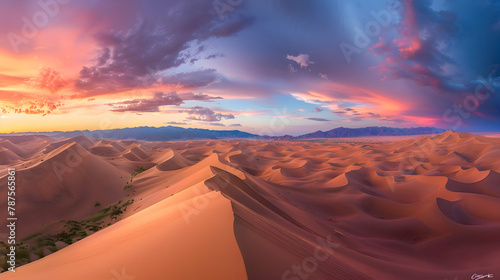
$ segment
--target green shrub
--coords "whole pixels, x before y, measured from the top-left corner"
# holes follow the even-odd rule
[[[16,255],[17,259],[26,259],[30,261],[30,256],[28,250],[24,249],[17,249]]]
[[[135,170],[134,171],[131,175],[133,177],[134,177],[143,172],[147,170],[141,166],[142,167],[140,167]]]
[[[36,233],[34,234],[29,236],[23,239],[22,240],[22,241],[26,241],[30,240],[39,235],[41,235],[41,233]]]
[[[44,252],[43,247],[39,247],[41,248],[36,249],[34,253],[40,258],[43,258],[45,256]]]
[[[134,202],[133,198],[132,200],[128,200],[128,201],[121,205],[121,207],[125,207],[133,203]]]
[[[98,215],[97,215],[89,218],[84,221],[88,222],[96,222],[101,220],[110,215],[111,214],[103,213]]]
[[[108,212],[111,208],[112,207],[109,207],[105,208],[99,211],[99,212],[104,213]]]

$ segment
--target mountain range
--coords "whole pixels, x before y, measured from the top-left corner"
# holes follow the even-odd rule
[[[406,128],[380,127],[350,128],[341,127],[326,131],[318,131],[311,133],[295,136],[288,135],[271,137],[272,136],[262,136],[237,130],[215,130],[192,128],[185,128],[172,126],[158,127],[150,127],[144,126],[142,127],[102,130],[85,130],[62,132],[64,131],[44,132],[12,133],[2,135],[44,135],[57,138],[66,137],[70,138],[85,135],[93,138],[108,139],[136,140],[157,141],[177,141],[188,140],[211,139],[236,138],[243,138],[285,140],[297,140],[319,138],[341,138],[352,137],[375,136],[393,136],[410,135],[435,134],[444,132],[443,129],[428,127]]]
[[[295,136],[287,135],[283,136],[275,137],[275,139],[282,140],[298,140],[303,139],[326,138],[348,138],[352,137],[375,136],[395,136],[412,135],[435,134],[441,133],[446,130],[432,127],[401,128],[385,127],[375,127],[353,128],[338,127],[334,129],[326,131],[322,131],[320,130],[312,133],[304,134],[299,136]]]

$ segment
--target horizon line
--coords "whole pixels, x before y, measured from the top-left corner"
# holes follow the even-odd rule
[[[270,136],[265,134],[262,135],[253,133],[239,129],[223,129],[228,127],[222,127],[219,129],[204,128],[196,127],[192,128],[188,128],[180,126],[171,125],[161,126],[150,126],[144,125],[146,126],[120,127],[122,128],[95,129],[87,129],[65,130],[40,131],[0,132],[0,135],[5,134],[19,134],[28,133],[32,134],[55,133],[84,132],[85,131],[93,132],[94,131],[103,131],[118,130],[140,128],[163,128],[170,127],[184,129],[188,130],[191,129],[207,130],[212,131],[238,131],[259,136]],[[297,136],[303,135],[316,132],[324,132],[336,129],[343,128],[350,129],[379,128],[407,129],[418,128],[428,128],[437,129],[445,131],[461,132],[470,133],[483,133],[500,132],[500,131],[479,131],[475,132],[471,131],[455,131],[451,129],[448,129],[430,126],[414,126],[404,127],[382,126],[374,126],[354,127],[336,126],[338,127],[329,128],[325,130],[318,130],[302,133],[297,134]],[[279,136],[293,136],[289,133],[285,132]]]

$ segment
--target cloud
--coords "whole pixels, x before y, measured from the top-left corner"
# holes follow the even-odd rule
[[[57,100],[45,99],[41,98],[31,99],[26,98],[15,103],[12,107],[8,107],[2,110],[3,111],[8,112],[12,111],[19,114],[37,115],[41,115],[45,116],[51,113],[58,108],[64,105],[61,100]]]
[[[314,64],[314,62],[309,59],[309,55],[307,54],[300,54],[296,56],[291,55],[287,55],[286,57],[287,59],[295,62],[302,68],[307,68],[310,64]]]
[[[210,37],[217,37],[215,38],[232,36],[241,30],[249,26],[254,22],[254,18],[244,17],[234,18],[230,20],[225,21],[221,24],[218,18],[215,22],[220,24],[215,24],[215,27],[211,28],[206,36],[205,40]],[[205,3],[207,1],[201,0],[198,1]],[[202,13],[206,13],[206,11],[201,11]]]
[[[343,110],[334,110],[333,113],[338,114],[342,114],[340,115],[347,114],[347,112]]]
[[[293,98],[312,104],[320,105],[328,108],[336,115],[344,120],[349,120],[356,117],[384,122],[412,125],[435,125],[442,121],[442,111],[436,114],[434,104],[439,104],[444,103],[438,98],[447,98],[442,96],[437,96],[433,93],[422,93],[417,97],[410,97],[407,99],[392,95],[391,92],[369,90],[364,88],[330,82],[325,82],[322,84],[317,84],[314,91],[298,92],[292,94]],[[419,100],[428,100],[429,96],[433,96],[436,102],[426,104],[418,110],[413,109],[416,104],[420,105]]]
[[[11,86],[20,84],[24,82],[25,80],[24,78],[20,77],[13,76],[2,74],[0,72],[0,87]]]
[[[215,113],[269,117],[274,115],[269,105],[279,101],[283,107],[306,108],[308,113],[300,113],[301,121],[290,126],[289,130],[302,129],[303,117],[331,117],[342,121],[363,119],[376,125],[401,121],[414,124],[443,123],[443,113],[449,109],[472,129],[496,129],[500,105],[498,95],[493,95],[466,118],[455,110],[454,105],[463,106],[465,97],[474,91],[479,76],[487,77],[500,59],[499,45],[500,15],[498,1],[462,1],[460,5],[448,5],[429,0],[419,1],[402,0],[388,1],[399,3],[399,9],[391,11],[391,24],[382,27],[376,36],[368,36],[371,42],[348,64],[338,46],[343,41],[355,45],[359,35],[352,31],[356,24],[366,33],[365,24],[377,20],[370,15],[370,11],[381,11],[389,6],[386,1],[375,1],[367,6],[362,0],[342,1],[334,5],[325,1],[276,1],[246,1],[244,6],[232,11],[224,21],[220,21],[211,1],[199,0],[131,1],[126,6],[112,1],[74,1],[27,43],[19,45],[20,54],[15,55],[8,39],[0,41],[0,61],[4,62],[0,75],[0,110],[25,114],[45,114],[50,112],[68,114],[68,119],[60,122],[73,122],[79,108],[86,106],[94,112],[102,110],[132,110],[176,112],[180,109],[201,104],[184,105],[188,100],[217,101],[215,95],[234,100],[220,103],[240,109],[232,112],[206,105]],[[37,6],[23,1],[14,1],[3,8],[2,34],[23,34],[18,15],[33,15]],[[299,100],[313,104],[306,107],[276,96],[296,92],[302,93]],[[61,101],[58,97],[78,98],[62,109],[57,109]],[[152,92],[175,92],[180,100],[163,95],[155,99]],[[206,95],[187,96],[180,93],[189,91],[202,92]],[[151,94],[141,98],[136,91],[144,88]],[[252,20],[243,16],[251,17],[270,24],[252,24]],[[52,67],[39,72],[40,64]],[[120,93],[112,98],[97,95]],[[108,106],[102,104],[117,101],[125,101]],[[132,121],[141,122],[149,119],[144,117]],[[262,34],[268,34],[265,40],[258,40]],[[265,125],[256,120],[256,127]],[[323,113],[315,107],[329,111]],[[326,123],[309,123],[319,126]],[[331,17],[341,13],[343,17]],[[30,77],[32,86],[27,87]],[[454,123],[444,123],[449,127]],[[220,59],[225,54],[229,57]]]
[[[375,54],[382,56],[385,60],[379,65],[374,67],[384,79],[388,77],[395,79],[408,79],[413,81],[422,86],[431,86],[440,89],[451,89],[452,74],[444,71],[445,66],[455,64],[455,62],[447,53],[450,40],[459,31],[456,22],[456,16],[448,11],[435,11],[429,6],[433,3],[429,1],[404,1],[399,10],[402,20],[400,25],[396,28],[397,36],[393,37],[388,35],[381,37],[379,42],[369,49]]]
[[[320,107],[317,107],[312,111],[318,113],[326,110]]]
[[[206,86],[218,80],[217,73],[215,69],[207,69],[203,70],[189,72],[184,72],[180,73],[170,76],[161,78],[162,83],[165,84],[177,85],[183,88],[197,88]]]
[[[95,64],[88,66],[84,66],[81,70],[75,86],[81,92],[87,96],[125,91],[139,87],[147,87],[156,82],[161,71],[173,68],[189,62],[192,58],[191,47],[214,37],[225,37],[233,35],[251,24],[252,20],[244,17],[235,17],[231,20],[220,22],[210,1],[184,1],[176,0],[165,4],[170,12],[154,17],[149,17],[145,20],[140,20],[136,26],[125,32],[119,31],[100,32],[96,36],[97,44],[100,48],[99,54],[94,58]],[[157,7],[161,10],[163,4]]]
[[[233,127],[242,127],[242,125],[238,123],[234,124],[231,124],[228,126]]]
[[[109,104],[108,105],[112,106],[111,111],[118,112],[160,112],[159,108],[162,106],[173,105],[178,106],[184,102],[175,92],[167,93],[155,92],[152,99],[137,99],[120,102]]]
[[[169,105],[178,106],[184,103],[184,101],[194,100],[199,101],[209,101],[213,99],[220,99],[220,97],[214,97],[203,94],[185,93],[178,94],[175,92],[165,93],[159,92],[155,92],[152,98],[146,99],[136,99],[113,103],[106,104],[112,107],[110,111],[119,112],[160,112],[160,107]]]
[[[204,124],[212,126],[222,126],[222,127],[226,125],[222,123],[202,123]]]
[[[329,121],[330,121],[330,120],[322,118],[316,118],[312,117],[310,118],[306,118],[307,120],[318,121],[322,122]]]
[[[227,114],[217,113],[212,110],[209,108],[198,106],[197,106],[187,109],[181,110],[178,112],[183,112],[188,114],[189,116],[185,119],[207,122],[218,122],[222,120],[223,119],[233,119],[236,117],[232,114]]]
[[[189,92],[187,93],[182,93],[178,94],[180,98],[184,101],[202,101],[209,102],[213,100],[223,99],[221,98],[223,97],[210,96],[206,94],[200,93],[195,93]]]
[[[211,54],[205,57],[205,59],[214,59],[220,57],[225,57],[225,55],[221,53],[214,53],[216,54]]]
[[[42,68],[42,69],[37,76],[30,78],[28,82],[27,81],[28,86],[37,89],[47,89],[49,92],[54,93],[58,91],[64,87],[68,83],[62,79],[59,73],[50,68]]]
[[[165,122],[165,124],[174,125],[188,125],[188,123],[184,122],[178,122],[173,121],[169,122]]]

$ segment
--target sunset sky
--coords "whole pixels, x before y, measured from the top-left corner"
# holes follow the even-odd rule
[[[0,133],[35,131],[72,130],[174,125],[188,128],[231,129],[270,135],[297,134],[339,127],[391,126],[396,127],[430,126],[461,131],[498,131],[500,115],[500,1],[487,0],[467,1],[377,1],[223,0],[103,1],[57,0],[25,1],[5,0],[0,2]]]

